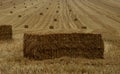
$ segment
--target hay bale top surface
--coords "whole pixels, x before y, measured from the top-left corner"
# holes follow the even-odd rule
[[[91,33],[87,31],[81,30],[46,30],[42,31],[38,31],[40,32],[33,31],[29,31],[25,32],[25,34],[34,35],[45,35],[58,34],[72,34],[76,33],[87,34],[93,34],[95,33]],[[99,32],[98,35],[100,35]],[[97,35],[97,34],[96,33],[96,35]]]
[[[61,31],[58,32],[54,30],[53,31],[49,31],[49,34],[47,31],[43,33],[44,32],[35,33],[31,32],[33,33],[29,32],[31,33],[25,33],[24,36],[25,40],[34,42],[34,41],[37,42],[35,41],[40,41],[40,43],[43,43],[47,45],[45,45],[46,49],[52,48],[52,46],[50,46],[52,43],[53,47],[55,42],[56,44],[56,40],[58,44],[59,43],[60,45],[58,45],[58,48],[61,44],[62,44],[68,43],[68,46],[72,46],[70,47],[74,48],[74,46],[80,46],[84,48],[101,48],[105,45],[103,45],[102,35],[100,34],[85,33],[84,33],[77,31],[63,31],[59,32]],[[72,42],[73,42],[75,43],[71,45]],[[57,46],[55,46],[56,49],[57,47]],[[87,46],[89,47],[86,47]]]
[[[9,27],[7,26],[12,27],[12,25],[11,25],[0,25],[0,27]]]

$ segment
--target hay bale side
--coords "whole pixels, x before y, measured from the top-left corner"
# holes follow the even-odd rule
[[[104,54],[103,55],[104,51],[104,44],[102,38],[103,37],[99,34],[83,34],[79,33],[63,34],[52,34],[46,35],[30,34],[26,34],[28,33],[24,34],[24,57],[32,58],[37,59],[43,60],[44,59],[48,59],[57,58],[65,56],[74,57],[79,57],[94,58],[92,59],[97,58],[103,58]]]
[[[1,25],[0,28],[0,40],[5,40],[12,39],[12,26],[10,25]]]

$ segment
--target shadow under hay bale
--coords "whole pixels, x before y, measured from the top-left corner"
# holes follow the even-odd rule
[[[91,59],[99,58],[100,59],[104,58],[104,44],[102,38],[103,37],[99,34],[92,34],[72,33],[68,34],[70,33],[53,34],[48,34],[44,35],[29,33],[25,33],[24,36],[24,57],[32,59],[40,60],[49,59],[64,57],[65,56],[77,58],[75,57],[83,57]]]
[[[12,26],[10,25],[1,25],[0,28],[0,40],[11,40],[12,38]]]

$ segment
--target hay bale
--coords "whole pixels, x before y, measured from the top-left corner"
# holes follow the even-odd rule
[[[19,18],[23,17],[21,16],[23,15],[18,15]]]
[[[95,59],[96,58],[103,58],[104,48],[104,44],[102,38],[103,37],[99,34],[92,34],[76,33],[67,33],[51,34],[45,34],[45,35],[30,33],[25,33],[24,36],[24,57],[30,58],[33,59],[41,60],[46,59],[59,58],[64,56],[75,57],[75,58],[78,57],[83,57]]]
[[[57,20],[55,17],[54,21],[56,22]]]
[[[35,8],[37,8],[36,6]]]
[[[74,21],[78,21],[77,17],[76,19],[75,17]]]
[[[43,13],[40,13],[40,15],[43,15]]]
[[[24,7],[27,8],[27,6]]]
[[[72,12],[71,8],[69,11],[70,12]]]
[[[7,40],[12,39],[12,26],[10,25],[0,25],[0,40]]]
[[[49,29],[54,29],[54,26],[49,26]]]
[[[87,29],[87,27],[85,26],[80,27],[83,29]]]
[[[13,12],[14,11],[10,11],[11,15]]]
[[[15,6],[12,8],[17,8]]]
[[[58,9],[56,12],[57,13],[59,13]]]
[[[28,25],[24,25],[24,28],[28,28]]]

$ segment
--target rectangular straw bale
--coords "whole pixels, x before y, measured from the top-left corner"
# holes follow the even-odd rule
[[[10,25],[0,25],[0,40],[5,40],[12,39],[12,26]]]
[[[59,58],[64,56],[73,57],[78,57],[93,58],[93,59],[96,58],[103,58],[104,56],[104,44],[102,38],[103,37],[99,34],[92,34],[76,33],[69,33],[47,34],[44,35],[36,34],[25,33],[24,36],[24,56],[30,58],[41,60],[46,59]]]

